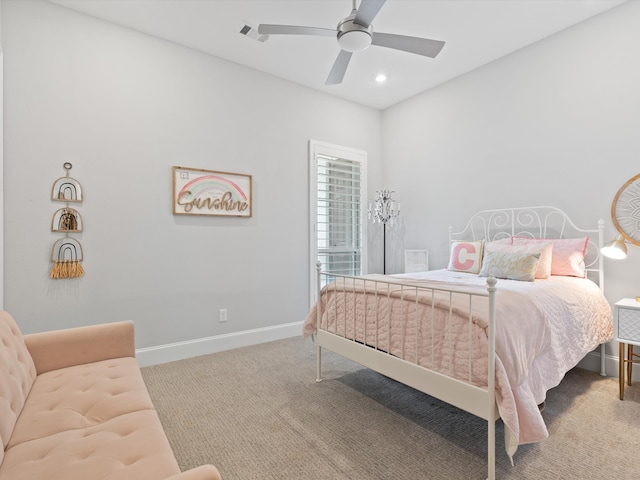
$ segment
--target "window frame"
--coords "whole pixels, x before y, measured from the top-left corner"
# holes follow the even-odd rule
[[[367,271],[367,208],[366,204],[367,194],[367,152],[365,151],[310,139],[309,144],[309,259],[310,287],[309,292],[310,306],[315,304],[317,295],[317,274],[316,265],[318,257],[317,224],[318,204],[318,156],[329,156],[360,163],[360,273],[364,275]]]

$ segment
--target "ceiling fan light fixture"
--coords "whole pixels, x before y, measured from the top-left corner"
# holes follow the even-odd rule
[[[338,35],[338,43],[341,49],[350,52],[355,53],[363,51],[371,45],[372,38],[369,32],[361,30],[351,30]]]
[[[337,37],[338,44],[342,50],[353,53],[361,52],[370,46],[372,42],[372,26],[370,25],[367,27],[354,23],[354,19],[356,14],[355,9],[351,15],[347,17],[338,24],[337,29],[338,32]]]

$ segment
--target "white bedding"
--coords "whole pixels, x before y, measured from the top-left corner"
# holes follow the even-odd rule
[[[566,372],[572,368],[588,353],[604,342],[611,340],[613,332],[611,308],[596,284],[587,279],[553,276],[548,279],[525,282],[510,280],[498,280],[496,298],[496,399],[501,416],[505,424],[506,451],[511,457],[519,445],[539,441],[547,437],[548,433],[538,406],[545,400],[547,391],[559,384]],[[472,274],[440,270],[389,276],[388,278],[428,285],[434,284],[448,288],[486,288],[486,278]],[[351,326],[347,325],[343,335],[370,343],[372,332],[349,331]],[[308,334],[315,330],[315,307],[305,321],[304,333]],[[486,337],[485,344],[478,347],[473,357],[486,359]],[[474,322],[480,332],[486,327],[485,319],[480,316],[476,319],[474,310]],[[486,384],[486,360],[484,360],[484,372],[474,367],[473,375],[484,375],[484,380],[473,382]],[[389,346],[381,345],[394,353],[393,337],[388,335]],[[461,338],[456,348],[469,342]],[[402,338],[402,350],[410,337]],[[381,307],[365,305],[368,309]],[[424,364],[420,357],[416,363]],[[434,352],[429,352],[432,361]]]

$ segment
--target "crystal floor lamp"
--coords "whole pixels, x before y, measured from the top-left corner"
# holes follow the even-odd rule
[[[386,227],[388,223],[391,228],[395,225],[396,219],[400,212],[400,203],[397,203],[393,198],[394,191],[386,190],[376,191],[376,198],[373,204],[369,203],[368,218],[375,223],[383,223],[383,274],[386,274]]]

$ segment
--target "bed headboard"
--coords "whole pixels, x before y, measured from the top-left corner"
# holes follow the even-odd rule
[[[599,220],[595,228],[587,229],[577,227],[565,212],[555,207],[544,206],[522,207],[479,211],[470,218],[463,230],[454,232],[453,227],[449,227],[449,240],[479,240],[492,241],[513,236],[523,236],[531,238],[572,238],[589,237],[585,262],[588,277],[595,281],[604,290],[603,258],[599,251],[604,241],[604,220]]]

